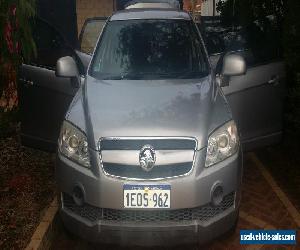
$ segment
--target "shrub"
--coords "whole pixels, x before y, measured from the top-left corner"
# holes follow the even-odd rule
[[[17,102],[16,79],[18,67],[22,61],[23,58],[29,58],[35,51],[35,45],[32,36],[31,29],[29,22],[35,15],[36,10],[35,7],[35,0],[0,0],[0,67],[0,108],[7,110],[11,110],[16,106]]]

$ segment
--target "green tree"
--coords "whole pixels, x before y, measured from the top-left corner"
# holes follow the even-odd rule
[[[287,120],[289,128],[292,134],[296,137],[296,135],[300,136],[300,0],[286,0],[286,7],[285,11],[283,44],[284,44],[286,60],[288,72],[288,76],[290,76],[290,85],[288,98],[287,109],[289,112],[287,114]]]
[[[298,83],[300,86],[300,28],[300,0],[286,0],[285,17],[284,21],[283,38],[283,43],[285,48],[285,52],[288,66],[293,69],[294,73],[294,77],[296,77]]]

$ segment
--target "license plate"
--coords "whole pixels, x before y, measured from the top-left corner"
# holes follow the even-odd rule
[[[171,185],[124,185],[123,189],[124,195],[124,208],[130,208],[161,209],[165,209],[170,208],[170,197]]]

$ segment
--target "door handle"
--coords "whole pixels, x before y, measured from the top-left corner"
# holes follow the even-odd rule
[[[24,83],[25,88],[26,87],[29,87],[34,85],[34,82],[30,80],[21,78],[19,80]]]
[[[272,76],[270,80],[269,79],[268,84],[277,85],[279,82],[279,78],[280,80],[279,75],[275,75],[273,76]]]

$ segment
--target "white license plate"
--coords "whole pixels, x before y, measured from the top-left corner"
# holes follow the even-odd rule
[[[124,208],[136,208],[161,209],[165,209],[170,208],[170,201],[171,185],[130,185],[126,184],[123,186],[124,198]]]

